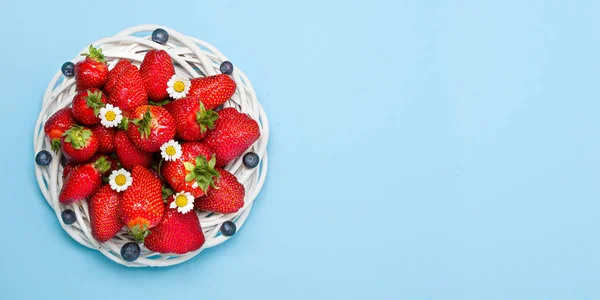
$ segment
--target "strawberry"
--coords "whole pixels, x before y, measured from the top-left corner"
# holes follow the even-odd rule
[[[245,188],[232,173],[220,168],[215,169],[219,172],[220,178],[214,189],[210,189],[205,197],[200,198],[195,201],[194,207],[201,210],[205,210],[224,214],[237,212],[240,208],[244,207]]]
[[[77,125],[72,125],[71,128],[64,133],[61,142],[61,149],[64,156],[71,162],[83,162],[91,158],[96,152],[98,148],[98,141],[89,128],[84,127]]]
[[[206,77],[194,78],[191,81],[190,91],[187,93],[187,97],[196,97],[201,99],[207,109],[212,110],[216,108],[232,97],[236,89],[236,83],[228,76],[224,74],[215,75]]]
[[[100,108],[104,107],[107,101],[107,97],[102,93],[102,91],[96,88],[90,88],[90,89],[77,93],[74,98],[72,103],[73,113],[74,118],[82,124],[87,125],[95,125],[100,123],[100,119],[98,116]]]
[[[101,153],[111,153],[115,151],[115,135],[117,130],[114,128],[108,128],[101,125],[97,125],[91,129],[93,134],[97,137],[99,144],[97,151]]]
[[[134,145],[127,136],[126,131],[119,130],[115,135],[115,143],[116,153],[119,160],[124,168],[131,171],[135,165],[139,165],[148,168],[150,165],[152,158],[152,153],[143,151],[138,149]]]
[[[102,179],[101,174],[105,172],[110,167],[107,161],[103,158],[100,158],[96,161],[74,166],[68,174],[64,181],[62,188],[59,195],[59,200],[61,204],[65,205],[88,198],[98,191],[98,190],[102,184]]]
[[[98,241],[103,243],[115,236],[121,229],[124,225],[118,215],[118,208],[121,201],[121,195],[117,192],[111,189],[110,185],[105,184],[89,199],[88,204],[91,231],[94,238]]]
[[[171,57],[166,51],[153,49],[146,53],[140,67],[140,71],[148,97],[151,101],[159,101],[168,97],[167,87],[167,83],[171,77],[175,74],[174,66]]]
[[[182,154],[179,160],[173,161],[163,161],[160,171],[162,176],[176,192],[184,191],[189,192],[196,198],[203,196],[211,185],[214,186],[214,182],[218,179],[219,174],[214,168],[216,161],[212,150],[204,144],[197,142],[181,143],[182,150]]]
[[[208,132],[208,129],[214,129],[214,123],[218,117],[217,113],[211,110],[206,110],[199,98],[187,97],[171,102],[163,107],[174,117],[178,138],[187,141],[196,141],[205,137]]]
[[[113,90],[116,84],[117,78],[119,77],[123,70],[124,70],[131,65],[131,62],[125,59],[122,59],[117,62],[117,64],[108,72],[108,76],[107,81],[104,87],[104,91],[108,94],[110,95],[110,94]]]
[[[120,74],[116,76],[115,82],[112,88],[107,102],[118,107],[123,111],[125,116],[131,111],[140,105],[144,105],[148,102],[146,93],[140,73],[136,66],[131,64],[125,67]]]
[[[133,118],[138,118],[129,122],[127,133],[131,141],[140,149],[144,151],[151,152],[159,151],[162,145],[173,138],[176,134],[175,121],[165,108],[157,106],[142,105],[135,109],[131,116]]]
[[[50,140],[52,145],[51,146],[54,151],[58,151],[60,148],[60,144],[61,138],[65,131],[67,131],[73,125],[77,123],[73,116],[73,112],[72,108],[68,107],[57,111],[45,122],[44,129],[46,135]]]
[[[82,61],[77,63],[74,68],[77,91],[83,91],[90,88],[102,88],[106,82],[108,77],[108,69],[104,55],[102,53],[102,49],[98,49],[90,45],[89,52],[81,55],[87,57]]]
[[[189,212],[184,214],[180,213],[175,209],[169,208],[168,203],[165,209],[166,211],[163,219],[158,225],[150,230],[149,236],[145,239],[144,244],[151,251],[162,253],[168,253],[183,254],[200,249],[205,242],[205,238],[197,215],[193,212]],[[173,197],[170,197],[169,203],[173,201]]]
[[[260,136],[260,130],[257,122],[245,114],[239,112],[234,108],[225,108],[218,112],[219,117],[215,123],[215,128],[209,132],[204,141],[204,142],[215,151],[217,162],[217,166],[224,166],[247,150]]]
[[[119,209],[119,214],[122,221],[130,230],[130,232],[135,239],[142,242],[149,233],[148,229],[154,227],[161,221],[164,211],[164,203],[162,197],[162,186],[161,181],[157,178],[146,168],[136,165],[132,171],[132,185],[123,192],[122,200]]]

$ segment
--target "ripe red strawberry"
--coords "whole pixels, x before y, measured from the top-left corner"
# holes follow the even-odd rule
[[[214,168],[216,161],[212,150],[204,144],[197,142],[181,143],[182,151],[182,156],[177,161],[163,161],[161,168],[161,172],[162,176],[176,192],[184,191],[189,192],[196,198],[203,196],[210,186],[214,186],[214,182],[218,179],[219,174]],[[193,186],[196,182],[197,187]]]
[[[73,116],[73,112],[71,107],[67,107],[57,111],[45,122],[44,129],[46,136],[50,139],[52,148],[54,151],[58,151],[60,148],[60,143],[62,136],[72,125],[76,124],[76,121]]]
[[[144,244],[151,251],[162,253],[168,253],[183,254],[200,249],[204,243],[205,239],[198,217],[193,211],[185,214],[180,213],[175,209],[168,208],[169,203],[174,200],[170,196],[170,200],[165,209],[166,211],[163,219],[157,226],[150,230],[149,236],[145,239]]]
[[[168,97],[167,87],[167,83],[171,77],[175,74],[174,66],[171,57],[166,51],[153,49],[146,53],[140,67],[140,71],[148,97],[151,101],[159,101]]]
[[[245,189],[243,185],[237,181],[237,178],[229,172],[220,168],[215,169],[220,173],[220,178],[217,184],[216,183],[217,188],[210,189],[205,197],[200,198],[195,201],[194,207],[201,210],[205,210],[224,214],[237,212],[241,208],[244,206]]]
[[[105,184],[92,196],[88,202],[89,215],[90,219],[90,224],[92,235],[96,240],[103,243],[115,236],[121,229],[124,225],[118,215],[118,208],[121,201],[121,195],[117,192],[111,189],[110,185]]]
[[[71,162],[83,162],[91,158],[96,152],[98,148],[98,141],[89,128],[83,127],[78,125],[74,125],[64,133],[61,142],[61,150],[64,156]]]
[[[222,74],[215,75],[206,77],[194,78],[191,81],[190,91],[187,93],[187,97],[199,97],[204,104],[206,109],[212,110],[216,108],[232,97],[236,89],[236,83],[228,75]]]
[[[131,171],[135,165],[139,165],[145,168],[151,167],[150,166],[152,158],[152,153],[143,151],[138,149],[134,145],[127,136],[126,132],[119,130],[115,135],[115,143],[116,153],[119,160],[124,168]]]
[[[137,107],[148,103],[146,92],[139,71],[136,66],[131,64],[123,68],[125,69],[116,77],[115,82],[107,102],[118,107],[123,111],[125,116],[131,111]]]
[[[108,163],[104,158],[100,158],[96,161],[74,166],[68,174],[64,181],[62,188],[59,195],[59,199],[60,203],[65,205],[88,198],[98,191],[102,183],[102,179],[101,174],[105,172],[109,167]]]
[[[107,97],[102,93],[102,91],[96,88],[91,88],[84,91],[81,91],[75,95],[72,103],[73,113],[74,118],[82,124],[87,125],[95,125],[100,123],[100,119],[98,116],[100,108],[104,107],[107,101]]]
[[[214,129],[214,123],[218,117],[217,113],[211,110],[206,110],[199,98],[187,97],[171,102],[163,107],[174,117],[177,130],[177,137],[186,141],[197,141],[205,137],[208,132],[208,129]]]
[[[117,64],[108,72],[108,76],[107,81],[104,87],[104,91],[109,95],[113,90],[116,84],[117,79],[123,71],[124,70],[131,65],[131,62],[125,59],[122,59],[117,62]]]
[[[246,151],[260,136],[260,130],[257,122],[245,114],[239,112],[234,108],[226,108],[218,112],[219,117],[215,123],[215,128],[209,132],[204,141],[204,142],[215,151],[217,161],[216,165],[220,167],[225,165]]]
[[[164,211],[164,203],[162,197],[162,186],[161,181],[157,178],[146,168],[139,166],[134,166],[132,173],[132,185],[123,192],[122,200],[119,209],[119,214],[122,221],[130,230],[130,232],[136,240],[141,241],[149,234],[149,229],[155,226],[161,221]]]
[[[100,124],[96,126],[91,129],[93,134],[97,137],[99,144],[97,151],[101,153],[111,153],[115,151],[115,136],[117,129],[113,128],[107,128]]]
[[[138,118],[130,121],[127,132],[130,139],[138,148],[144,151],[151,152],[159,151],[161,146],[165,143],[174,138],[176,133],[175,122],[173,118],[164,107],[144,105],[135,109],[130,118]]]
[[[82,91],[91,88],[102,88],[106,82],[108,77],[108,69],[104,55],[102,53],[102,49],[98,49],[90,45],[88,53],[81,54],[87,57],[82,61],[77,63],[74,68],[77,91]]]

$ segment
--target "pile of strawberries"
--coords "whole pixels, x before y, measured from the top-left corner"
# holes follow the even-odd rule
[[[73,66],[77,92],[70,106],[56,112],[45,123],[44,130],[55,151],[61,151],[66,160],[63,175],[63,185],[59,195],[60,204],[67,205],[87,200],[92,236],[100,242],[109,241],[125,226],[135,240],[154,252],[182,254],[199,249],[206,240],[194,209],[224,214],[237,212],[244,204],[245,190],[243,185],[223,167],[247,151],[260,135],[259,126],[255,120],[233,108],[220,108],[236,91],[236,83],[226,74],[187,79],[176,75],[173,62],[168,53],[162,50],[149,50],[139,67],[122,58],[110,71],[100,48],[90,47],[85,59]]]

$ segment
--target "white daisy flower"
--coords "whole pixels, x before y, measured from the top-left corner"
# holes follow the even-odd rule
[[[170,208],[177,208],[178,212],[182,213],[183,214],[187,213],[193,209],[194,197],[188,192],[180,192],[176,194],[173,196],[174,200],[170,205]]]
[[[111,189],[116,190],[114,191],[120,192],[125,190],[130,186],[132,185],[133,178],[132,178],[130,173],[124,169],[122,167],[121,169],[112,171],[110,176],[109,177],[109,182]]]
[[[179,99],[185,97],[189,91],[191,86],[191,81],[188,79],[177,75],[173,75],[167,83],[167,91],[169,94],[169,96],[175,99]]]
[[[194,188],[198,188],[198,184],[196,180],[195,179],[191,187]]]
[[[182,150],[181,145],[177,142],[172,139],[160,146],[161,154],[161,155],[165,161],[173,161],[177,160],[181,157],[182,153]]]
[[[114,106],[111,104],[106,104],[106,106],[101,108],[98,116],[101,120],[101,124],[107,128],[114,127],[118,126],[122,120],[123,119],[122,112],[119,107]]]

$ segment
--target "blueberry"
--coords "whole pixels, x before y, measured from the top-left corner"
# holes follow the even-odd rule
[[[252,152],[247,152],[243,157],[243,162],[246,167],[251,168],[255,168],[259,163],[260,159],[258,155],[256,153]]]
[[[225,221],[222,225],[221,227],[221,231],[224,236],[231,236],[235,234],[236,232],[236,224],[233,222],[229,221]]]
[[[124,260],[130,262],[135,261],[140,255],[140,247],[137,243],[133,242],[129,242],[125,244],[124,244],[121,249],[121,255]]]
[[[164,45],[168,41],[169,37],[169,35],[166,30],[165,30],[161,28],[157,28],[157,29],[153,31],[152,36],[152,41]]]
[[[220,67],[220,71],[224,74],[228,75],[232,74],[232,73],[234,69],[233,64],[229,61],[225,61],[221,63]]]
[[[49,165],[52,160],[52,156],[50,152],[46,150],[42,150],[36,154],[35,161],[39,166],[45,166]]]
[[[223,109],[224,108],[224,104],[222,104],[218,106],[215,110],[215,111],[219,111]]]
[[[63,221],[66,225],[70,225],[77,221],[76,215],[74,211],[70,209],[65,209],[61,214],[62,219]]]
[[[74,69],[75,65],[71,62],[69,61],[70,62],[66,62],[62,65],[61,70],[64,76],[70,77],[74,75]]]

